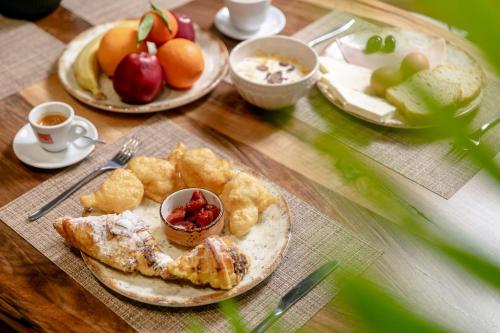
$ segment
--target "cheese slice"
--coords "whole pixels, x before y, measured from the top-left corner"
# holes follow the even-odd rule
[[[372,96],[338,83],[335,76],[326,73],[320,80],[326,86],[329,93],[342,104],[342,108],[349,112],[354,113],[364,118],[377,122],[384,122],[396,112],[396,107],[381,98]]]
[[[333,59],[334,58],[319,56],[320,66],[320,71],[326,76],[328,76],[328,80],[335,83],[337,85],[360,91],[367,91],[370,84],[370,79],[372,74],[372,70],[360,66],[349,64],[345,62]]]

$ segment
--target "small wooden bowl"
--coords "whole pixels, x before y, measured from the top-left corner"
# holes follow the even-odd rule
[[[210,236],[220,234],[224,227],[224,217],[223,219],[224,209],[223,204],[220,198],[214,193],[208,190],[200,188],[187,188],[175,192],[168,196],[162,203],[160,207],[160,216],[165,225],[164,230],[167,237],[170,241],[183,246],[193,247],[199,244],[205,239]],[[208,225],[202,228],[197,227],[190,230],[171,224],[166,219],[168,215],[172,212],[174,208],[181,206],[189,202],[193,192],[197,190],[201,191],[208,203],[219,208],[220,212],[217,218]]]

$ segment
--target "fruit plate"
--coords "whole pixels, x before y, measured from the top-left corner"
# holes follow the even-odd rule
[[[97,99],[89,92],[81,88],[76,81],[73,74],[72,65],[81,50],[93,39],[122,22],[118,21],[95,26],[81,33],[70,42],[59,59],[58,68],[58,76],[65,89],[74,97],[84,103],[103,110],[126,113],[146,113],[162,111],[178,107],[195,101],[213,90],[226,74],[228,69],[228,51],[223,42],[213,34],[195,25],[196,35],[196,44],[201,48],[205,62],[205,68],[199,80],[189,90],[174,90],[167,87],[153,102],[141,105],[123,103],[114,90],[112,81],[101,72],[100,77],[100,86],[107,98],[103,100]]]
[[[399,44],[405,48],[426,48],[437,38],[417,32],[401,30],[394,28],[380,28],[363,30],[346,35],[342,37],[342,41],[353,47],[359,48],[363,48],[368,38],[373,35],[378,34],[384,36],[390,34],[394,35]],[[431,122],[425,123],[413,123],[409,121],[403,116],[399,110],[391,117],[383,121],[377,121],[366,118],[358,114],[345,110],[342,103],[330,93],[326,84],[322,82],[318,81],[317,86],[324,96],[337,107],[341,110],[353,116],[368,122],[386,127],[408,129],[417,129],[430,128],[437,125]],[[443,64],[450,64],[467,71],[473,71],[483,77],[483,84],[485,75],[480,66],[474,59],[463,50],[446,41],[446,51]],[[482,89],[479,94],[466,104],[455,110],[454,116],[458,118],[465,116],[473,112],[480,106],[483,95]],[[336,41],[327,46],[322,55],[327,56],[339,61],[346,61]]]
[[[278,198],[277,203],[270,206],[259,216],[259,221],[248,234],[241,238],[232,237],[243,252],[249,256],[250,266],[248,272],[237,286],[229,290],[218,290],[207,287],[201,287],[178,281],[168,281],[158,278],[126,273],[116,270],[88,256],[81,252],[84,262],[98,280],[109,288],[126,297],[144,303],[168,307],[186,307],[199,306],[218,302],[239,295],[252,289],[269,276],[278,266],[285,254],[291,234],[291,223],[290,214],[286,203],[276,186],[261,178],[266,188]],[[184,253],[190,252],[190,248],[177,246],[169,242],[164,233],[159,213],[160,204],[145,198],[140,206],[133,211],[149,224],[151,232],[161,250],[174,259]],[[227,235],[227,225],[223,233]]]

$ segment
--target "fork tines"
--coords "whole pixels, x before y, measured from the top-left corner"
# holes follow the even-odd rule
[[[139,147],[141,142],[139,139],[135,137],[131,137],[122,147],[120,151],[114,156],[112,160],[119,164],[123,165],[129,161],[137,151]]]

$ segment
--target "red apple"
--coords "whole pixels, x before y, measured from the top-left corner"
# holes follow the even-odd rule
[[[161,91],[163,87],[163,71],[157,56],[148,53],[143,52],[139,53],[132,53],[126,56],[119,64],[113,76],[113,86],[115,90],[124,102],[135,103],[147,103],[153,100]]]
[[[175,38],[182,38],[190,40],[194,42],[195,42],[195,30],[193,24],[191,20],[188,16],[182,14],[178,14],[173,12],[172,13],[176,19],[178,24],[178,30],[176,35]]]

